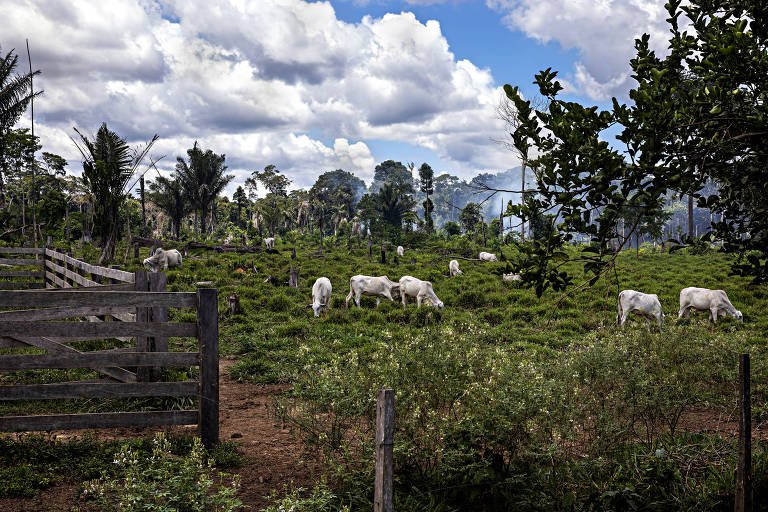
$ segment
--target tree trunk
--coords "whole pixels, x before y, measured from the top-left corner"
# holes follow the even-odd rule
[[[693,195],[689,193],[688,198],[688,236],[692,238],[695,235],[694,230],[694,214]]]
[[[140,178],[140,196],[142,215],[142,231],[141,235],[144,236],[146,235],[146,221],[145,198],[145,182],[143,174]]]
[[[525,181],[526,167],[525,162],[522,163],[521,182],[521,204],[524,204],[525,198]],[[521,213],[521,240],[525,241],[525,222],[524,217]]]
[[[503,221],[504,207],[504,203],[503,198],[502,198],[500,210],[499,223],[499,234],[500,242],[503,246],[504,242],[504,230]]]
[[[206,218],[208,214],[208,209],[206,205],[202,207],[200,217],[201,234],[204,239],[207,238],[207,220]]]
[[[69,251],[69,249],[71,244],[70,215],[69,208],[69,204],[68,202],[65,210],[66,226],[66,235],[67,247]]]

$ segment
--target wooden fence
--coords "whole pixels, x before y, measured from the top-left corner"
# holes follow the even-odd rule
[[[43,261],[41,257],[44,253],[45,249],[41,248],[26,248],[0,247],[0,289],[25,289],[44,288],[44,268],[37,268],[33,270],[15,268],[18,267],[43,267]],[[11,278],[14,280],[9,281],[5,278]]]

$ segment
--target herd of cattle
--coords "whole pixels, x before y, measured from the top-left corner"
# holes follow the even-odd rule
[[[419,308],[425,302],[441,310],[445,304],[436,296],[431,282],[408,276],[401,277],[398,282],[391,281],[387,276],[375,276],[356,275],[350,278],[350,290],[346,300],[346,308],[352,298],[359,308],[362,295],[375,297],[377,307],[383,297],[393,302],[398,296],[405,307],[409,298],[415,299]],[[730,315],[743,322],[743,314],[732,305],[725,291],[691,287],[681,289],[678,318],[689,316],[691,309],[709,312],[709,319],[716,323],[719,316]],[[623,290],[618,296],[617,324],[623,328],[631,312],[644,316],[650,328],[652,319],[662,329],[665,317],[657,294],[648,294],[633,290]],[[143,262],[148,269],[154,272],[180,266],[182,262],[182,255],[176,249],[168,250],[157,248]],[[319,277],[312,287],[312,308],[316,317],[331,304],[332,285],[328,277]],[[456,259],[449,261],[449,275],[453,277],[463,274]],[[484,262],[498,261],[495,253],[479,252],[478,260]],[[504,281],[519,281],[522,277],[518,274],[503,274]],[[264,242],[267,248],[274,248],[274,238],[265,238]],[[405,249],[398,245],[397,254],[402,257]]]

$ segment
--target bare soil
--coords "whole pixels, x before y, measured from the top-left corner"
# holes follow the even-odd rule
[[[227,370],[235,361],[221,359],[220,364],[220,439],[225,440],[232,439],[240,445],[239,450],[245,456],[245,465],[223,471],[241,475],[241,489],[238,496],[251,511],[257,511],[268,503],[267,497],[273,489],[281,490],[285,484],[310,488],[319,477],[321,468],[317,460],[307,454],[300,443],[287,430],[276,424],[268,412],[272,400],[288,389],[288,385],[259,385],[236,382],[230,379]],[[33,499],[0,499],[0,512],[69,512],[73,510],[89,511],[87,504],[79,499],[79,483],[67,482],[42,491]],[[195,434],[195,426],[174,427],[98,429],[93,431],[100,440],[107,440],[150,436],[159,431],[189,434]],[[83,431],[58,431],[53,433],[63,437],[79,436]]]

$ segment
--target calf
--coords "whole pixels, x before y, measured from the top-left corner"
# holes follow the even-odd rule
[[[496,255],[492,253],[486,252],[480,252],[478,257],[481,261],[485,262],[489,262],[498,261]]]
[[[174,249],[166,251],[159,247],[147,258],[143,260],[143,264],[152,272],[157,272],[161,269],[165,271],[171,268],[181,266],[182,262],[182,256],[178,250]]]
[[[265,245],[266,249],[273,249],[274,247],[275,238],[274,237],[270,237],[268,238],[264,238],[263,241]]]
[[[727,296],[726,292],[722,290],[714,290],[702,288],[688,287],[681,290],[680,295],[680,308],[678,318],[690,316],[690,309],[695,309],[701,311],[710,311],[709,319],[716,324],[718,316],[730,315],[743,322],[743,314],[733,306]]]
[[[449,263],[449,272],[451,277],[462,274],[462,272],[459,268],[459,264],[457,260],[451,260]]]
[[[618,305],[617,324],[623,328],[630,313],[634,312],[645,317],[650,330],[650,319],[655,319],[659,328],[662,328],[665,315],[663,314],[660,302],[656,294],[647,294],[633,290],[623,290],[618,297]]]
[[[376,277],[360,275],[356,275],[350,278],[350,290],[349,294],[346,298],[346,307],[349,307],[349,302],[354,297],[355,304],[360,308],[360,299],[362,295],[376,297],[376,305],[378,306],[381,298],[386,298],[392,301],[400,295],[399,284],[390,280],[387,276],[380,276]]]
[[[417,302],[419,308],[424,300],[428,300],[435,307],[441,310],[444,305],[435,294],[431,282],[420,280],[411,276],[404,276],[399,280],[400,290],[403,305],[406,306],[408,297],[415,297]]]
[[[403,257],[404,255],[404,249],[402,246],[398,246],[396,250],[396,252],[399,257]]]
[[[315,282],[312,288],[312,298],[313,302],[310,305],[314,312],[315,317],[319,317],[321,311],[326,310],[330,307],[331,300],[332,286],[330,280],[325,277],[320,277]]]

